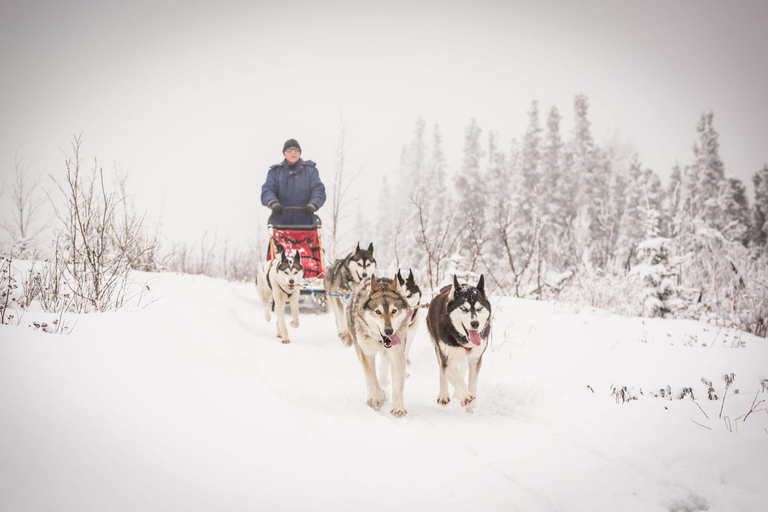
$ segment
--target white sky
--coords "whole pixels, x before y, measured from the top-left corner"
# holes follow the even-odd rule
[[[198,239],[204,230],[242,239],[264,224],[268,211],[259,204],[260,188],[270,164],[280,162],[283,141],[298,138],[308,159],[316,161],[329,189],[341,111],[355,139],[348,156],[352,166],[364,169],[361,184],[375,193],[382,174],[393,172],[418,116],[441,126],[450,165],[459,164],[464,127],[473,116],[485,132],[497,131],[504,146],[524,133],[530,101],[539,100],[542,120],[551,105],[560,108],[564,136],[570,133],[573,97],[581,92],[590,96],[590,115],[596,140],[603,143],[616,134],[636,147],[642,162],[665,177],[677,160],[683,165],[691,161],[696,124],[703,111],[713,109],[727,173],[746,182],[768,159],[768,30],[768,2],[643,1],[515,2],[203,2],[199,1],[59,2],[0,0],[0,178],[4,181],[10,173],[16,151],[39,173],[63,174],[62,149],[68,149],[73,134],[83,132],[83,153],[89,159],[97,156],[106,169],[115,165],[134,172],[133,189],[152,217],[162,215],[166,233],[173,238]]]

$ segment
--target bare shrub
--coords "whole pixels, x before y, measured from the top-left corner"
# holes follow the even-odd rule
[[[67,308],[75,312],[103,311],[121,308],[126,302],[130,271],[143,256],[156,248],[156,241],[150,241],[142,237],[144,219],[126,210],[125,178],[117,181],[123,184],[122,194],[106,188],[103,171],[95,159],[92,169],[88,173],[82,169],[81,148],[81,136],[75,136],[71,155],[65,155],[66,176],[59,181],[51,177],[64,200],[64,206],[54,203],[55,212],[61,224],[57,234],[55,267],[50,271],[62,273],[56,279],[67,287],[71,295]],[[56,303],[56,297],[50,297]]]

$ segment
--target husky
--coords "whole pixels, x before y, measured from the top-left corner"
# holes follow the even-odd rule
[[[295,252],[291,258],[287,257],[281,247],[278,245],[278,257],[262,265],[256,280],[256,284],[262,301],[267,322],[271,321],[270,304],[273,303],[277,317],[277,337],[282,339],[283,344],[291,343],[285,323],[285,303],[289,301],[292,318],[291,327],[299,328],[299,320],[298,313],[300,292],[298,288],[303,277],[304,271],[298,251]]]
[[[391,413],[396,416],[406,415],[403,400],[406,361],[404,340],[407,340],[408,321],[408,301],[401,290],[397,279],[377,278],[372,275],[362,280],[350,296],[346,311],[346,329],[342,334],[342,341],[345,346],[354,346],[359,360],[363,368],[368,392],[367,405],[378,411],[387,399],[387,394],[382,390],[376,375],[376,355],[387,358],[392,368],[393,377]]]
[[[367,250],[362,250],[358,242],[356,249],[343,259],[338,260],[325,271],[323,284],[335,316],[337,331],[339,338],[346,331],[345,320],[344,299],[338,295],[345,297],[352,293],[352,288],[363,279],[374,274],[376,269],[376,261],[373,257],[373,243],[370,244]]]
[[[491,306],[485,294],[484,277],[481,275],[477,286],[460,285],[454,274],[453,285],[444,287],[436,298],[431,301],[427,316],[428,331],[434,345],[440,369],[440,389],[437,401],[439,405],[447,405],[450,401],[448,389],[448,381],[452,385],[461,404],[468,413],[472,413],[477,392],[478,376],[491,328]],[[468,386],[464,381],[463,373],[458,363],[466,361],[469,371]]]
[[[408,277],[404,279],[399,269],[396,277],[401,291],[405,296],[409,306],[408,316],[406,320],[408,325],[407,336],[405,342],[405,348],[406,364],[410,365],[409,353],[413,345],[413,341],[422,319],[426,315],[420,312],[420,308],[416,307],[421,303],[422,294],[421,290],[415,281],[412,270],[409,273]],[[379,379],[383,386],[388,384],[388,375],[390,367],[388,359],[382,358],[379,368]]]

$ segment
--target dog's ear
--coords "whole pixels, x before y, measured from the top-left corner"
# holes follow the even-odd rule
[[[358,242],[356,247],[355,252],[356,253],[360,252],[360,243]]]
[[[367,249],[370,254],[373,255],[374,247],[372,241],[369,245],[368,249]]]
[[[275,250],[276,256],[283,253],[284,251],[284,249],[282,245],[278,243],[275,243]]]
[[[303,269],[303,266],[301,260],[301,256],[299,250],[295,250],[292,256],[294,260],[294,264]]]
[[[481,274],[478,283],[476,287],[480,293],[484,296],[485,296],[484,283],[484,275]]]
[[[281,256],[281,260],[283,261],[287,261],[288,259],[288,258],[284,250],[281,250],[280,252]]]
[[[407,279],[407,282],[412,285],[415,285],[415,281],[412,270],[409,270],[409,275]]]
[[[457,277],[454,273],[453,283],[448,299],[449,301],[453,301],[455,297],[456,292],[459,287],[459,283],[458,282]]]
[[[399,293],[400,289],[400,287],[402,284],[400,281],[401,278],[399,270],[397,274],[396,274],[394,280],[393,278],[392,290],[398,293]]]
[[[379,291],[380,287],[380,285],[375,275],[371,275],[370,291],[371,293],[375,293]]]
[[[400,284],[398,285],[402,285],[406,282],[405,281],[402,276],[400,271],[399,269],[395,277],[395,281],[396,281]]]

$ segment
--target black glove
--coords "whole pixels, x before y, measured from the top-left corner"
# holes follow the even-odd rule
[[[318,206],[313,202],[310,202],[303,207],[302,210],[306,215],[312,215],[318,210]]]
[[[283,212],[283,206],[277,200],[273,200],[267,205],[271,208],[274,215],[281,215]]]

